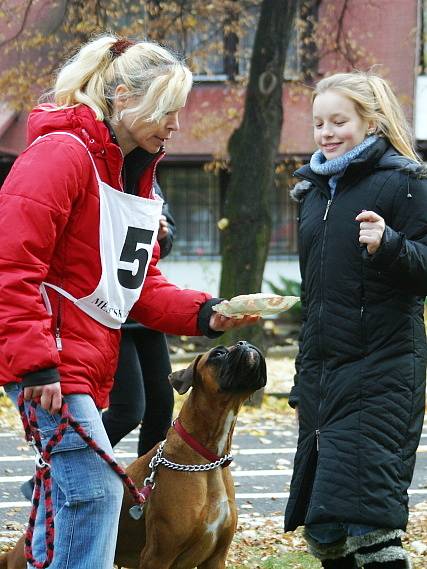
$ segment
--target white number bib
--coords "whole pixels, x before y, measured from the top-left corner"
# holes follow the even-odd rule
[[[76,298],[58,286],[46,282],[42,283],[42,295],[46,297],[43,287],[47,286],[59,292],[92,318],[108,327],[118,329],[127,318],[131,309],[140,296],[157,237],[163,202],[160,198],[148,199],[118,191],[101,180],[92,157],[88,151],[98,181],[100,204],[99,249],[101,265],[101,277],[95,290],[90,294],[81,298]],[[47,135],[58,134],[72,136],[87,149],[82,140],[68,132],[54,132]]]

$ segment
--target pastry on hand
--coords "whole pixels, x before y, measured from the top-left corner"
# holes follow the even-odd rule
[[[222,315],[229,317],[241,318],[247,315],[252,315],[265,316],[279,313],[290,309],[300,298],[296,296],[283,296],[275,294],[263,293],[255,293],[253,294],[241,295],[234,297],[229,300],[225,300],[220,303],[213,306],[212,309]]]

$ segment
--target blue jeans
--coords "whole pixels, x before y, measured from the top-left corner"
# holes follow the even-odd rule
[[[55,529],[54,556],[50,569],[111,569],[113,565],[119,517],[123,493],[123,488],[121,480],[108,464],[97,455],[80,437],[72,428],[68,427],[61,442],[53,449],[51,460],[52,489]],[[112,457],[112,449],[102,423],[101,416],[90,395],[69,395],[64,397],[71,414],[106,452]],[[33,557],[40,562],[46,558],[44,507],[44,502],[42,497],[38,511],[33,539]],[[37,417],[43,445],[49,440],[60,420],[59,415],[51,415],[38,406]],[[15,404],[21,388],[18,383],[5,385],[5,391]],[[28,564],[28,569],[34,566]]]

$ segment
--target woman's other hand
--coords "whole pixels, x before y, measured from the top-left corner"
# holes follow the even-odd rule
[[[28,401],[33,399],[40,398],[41,407],[52,414],[58,413],[60,411],[62,402],[62,396],[60,382],[56,382],[50,384],[38,386],[24,387],[24,399]]]
[[[161,215],[160,218],[159,223],[158,240],[160,241],[166,237],[169,233],[169,225],[167,219],[164,215]]]

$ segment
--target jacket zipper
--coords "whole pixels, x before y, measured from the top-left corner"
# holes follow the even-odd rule
[[[327,215],[328,217],[329,210],[332,200],[333,199],[329,199],[327,203],[327,204],[325,212],[323,219],[323,221],[326,221],[327,219]]]
[[[364,277],[364,270],[363,255],[361,255],[361,301],[360,316],[361,334],[361,338],[363,355],[366,356],[366,331],[365,322],[366,314],[365,316],[366,302],[365,290]]]
[[[322,290],[323,278],[323,263],[324,249],[326,237],[326,223],[325,224],[323,234],[321,253],[321,265],[320,269],[321,275],[321,284],[320,289],[321,299],[318,316],[319,328],[319,350],[322,356],[322,369],[319,384],[319,401],[317,421],[317,427],[314,432],[316,448],[317,453],[319,453],[320,447],[321,412],[323,399],[323,385],[326,372],[326,366],[323,357],[323,346],[321,343],[321,319],[323,308],[323,294]],[[323,219],[326,222],[331,203],[329,199],[327,205]],[[311,510],[312,498],[311,494],[307,510],[306,517],[308,516]]]
[[[320,276],[320,294],[321,296],[318,316],[319,334],[319,350],[323,360],[323,350],[321,327],[323,308],[323,282],[324,260],[324,254],[327,230],[327,220],[332,201],[331,197],[327,202],[325,212],[323,218],[324,223],[323,232],[321,251]],[[318,427],[315,432],[317,444],[317,448],[319,451],[320,441],[320,413],[322,405],[322,396],[323,398],[322,390],[325,373],[325,362],[323,361],[322,365],[322,369],[319,387],[319,395],[320,399],[318,411],[318,417],[317,419]]]
[[[361,335],[362,345],[363,355],[366,355],[366,341],[365,320],[365,312],[364,299],[362,299],[362,303],[360,311],[361,325]]]
[[[317,427],[314,431],[314,436],[317,454],[319,452],[320,446],[320,418],[321,404],[322,388],[326,369],[325,368],[325,362],[322,360],[322,370],[319,385],[319,395],[320,401],[318,409]],[[323,218],[324,223],[321,250],[321,259],[320,266],[321,284],[323,280],[324,252],[327,226],[326,224],[332,201],[330,197],[327,202]],[[323,354],[323,347],[321,341],[321,335],[320,331],[321,323],[321,319],[323,308],[323,299],[322,286],[320,286],[320,290],[321,298],[318,315],[319,335],[319,353]],[[311,495],[310,498],[307,509],[306,518],[311,510],[312,497]]]
[[[163,150],[157,157],[153,165],[152,178],[150,194],[150,198],[151,196],[155,197],[157,195],[154,188],[156,175],[157,168],[158,164],[161,159],[166,154]]]
[[[56,346],[58,351],[62,351],[63,347],[61,335],[61,323],[62,325],[61,311],[62,305],[61,307],[62,299],[60,293],[57,293],[58,297],[58,308],[56,320],[55,335]]]
[[[324,360],[322,363],[322,368],[320,380],[319,385],[319,403],[318,410],[317,425],[317,429],[315,430],[316,440],[317,452],[320,448],[320,437],[321,417],[321,413],[324,395],[323,390],[324,383],[324,379],[326,374],[326,366]]]

